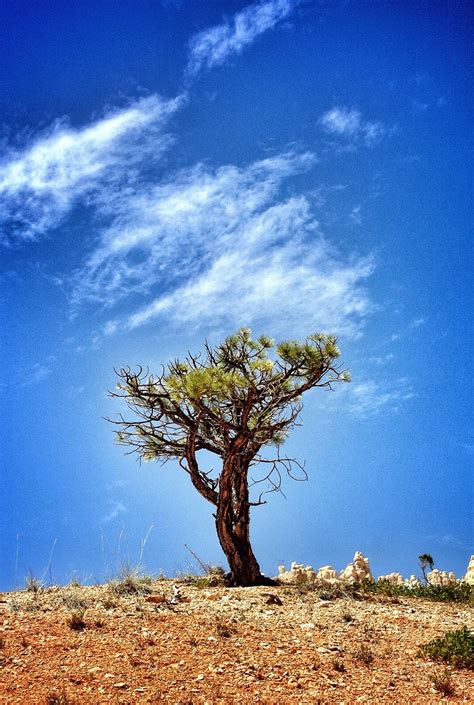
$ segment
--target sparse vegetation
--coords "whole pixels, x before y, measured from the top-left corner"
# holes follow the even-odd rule
[[[455,694],[455,689],[451,673],[447,667],[442,673],[434,674],[431,678],[434,687],[437,692],[444,696],[450,696]]]
[[[333,661],[333,666],[334,670],[340,673],[342,673],[346,672],[346,668],[342,660],[335,658]]]
[[[117,595],[142,595],[151,593],[153,591],[152,584],[152,577],[141,575],[138,567],[131,567],[128,562],[124,564],[118,573],[118,577],[109,581],[108,586],[110,591]]]
[[[83,630],[86,626],[84,618],[85,614],[84,610],[74,610],[69,616],[67,622],[71,629],[78,631]]]
[[[357,586],[360,590],[366,593],[377,594],[395,597],[416,597],[434,601],[462,603],[472,603],[474,596],[474,591],[473,587],[464,582],[447,585],[420,585],[413,587],[409,587],[405,585],[395,585],[386,580],[374,582],[367,581]]]
[[[46,702],[45,700],[46,705],[73,705],[73,701],[69,699],[65,691],[61,690],[62,691],[51,691],[46,697]]]
[[[62,598],[63,604],[67,607],[72,610],[85,610],[89,605],[89,601],[75,592],[68,591],[62,594]]]
[[[216,630],[218,635],[223,638],[228,638],[234,635],[236,631],[235,627],[231,625],[226,623],[218,616],[216,619]]]
[[[374,660],[374,656],[372,651],[369,646],[365,644],[361,644],[358,648],[353,654],[355,659],[360,662],[366,665],[370,665]]]
[[[33,575],[32,571],[30,570],[27,575],[25,579],[25,587],[26,591],[35,594],[39,593],[43,589],[43,585],[42,581],[37,578]]]
[[[454,631],[447,632],[445,636],[434,640],[420,647],[420,654],[426,656],[435,661],[443,661],[456,668],[466,668],[474,671],[474,635],[465,625],[462,629]]]
[[[350,612],[346,611],[344,611],[341,616],[343,622],[350,623],[354,621],[354,618]]]

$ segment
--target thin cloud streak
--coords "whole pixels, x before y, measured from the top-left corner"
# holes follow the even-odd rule
[[[354,258],[345,262],[325,241],[305,195],[283,199],[280,193],[284,180],[315,163],[312,155],[285,154],[254,163],[245,168],[226,166],[212,172],[202,166],[178,175],[175,181],[158,187],[129,207],[127,219],[122,218],[104,234],[101,245],[76,277],[74,296],[76,301],[108,297],[111,306],[124,296],[141,288],[147,296],[156,283],[160,293],[127,317],[109,321],[104,329],[108,335],[122,329],[135,329],[159,318],[174,322],[175,326],[221,324],[241,325],[263,323],[279,330],[282,325],[304,332],[308,327],[328,329],[353,337],[358,337],[364,319],[373,309],[363,284],[375,268],[371,258]],[[138,251],[141,259],[134,261]]]
[[[188,64],[185,72],[188,77],[193,77],[203,68],[210,68],[224,63],[230,55],[241,53],[245,47],[249,46],[258,36],[271,29],[281,21],[289,16],[299,0],[268,0],[250,5],[234,15],[230,20],[226,20],[220,24],[204,30],[193,37],[190,41],[190,48]]]
[[[353,108],[339,107],[333,107],[321,116],[319,122],[322,127],[327,133],[353,140],[362,139],[367,146],[371,146],[378,142],[385,135],[387,130],[381,122],[377,121],[364,121],[360,111]]]
[[[178,279],[193,277],[222,250],[234,246],[254,217],[275,201],[283,180],[310,167],[315,162],[314,155],[289,153],[258,161],[244,168],[228,165],[212,170],[200,164],[192,168],[182,170],[166,182],[148,185],[144,190],[123,194],[111,205],[116,216],[112,223],[102,234],[99,245],[72,279],[71,301],[76,307],[87,300],[105,303],[109,307],[133,293],[145,294],[158,282],[162,288],[174,288]]]
[[[99,189],[105,178],[116,180],[123,175],[123,170],[144,155],[140,144],[144,133],[156,137],[153,127],[164,124],[183,103],[183,96],[168,101],[154,95],[136,101],[126,108],[112,112],[105,117],[81,129],[73,129],[57,122],[47,135],[39,138],[20,152],[5,154],[0,162],[0,242],[6,243],[17,240],[33,240],[57,225],[76,203],[79,197],[87,197]],[[155,150],[165,147],[167,139],[153,143]]]

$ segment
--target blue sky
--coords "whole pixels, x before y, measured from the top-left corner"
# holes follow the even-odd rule
[[[288,452],[306,461],[309,483],[284,482],[285,498],[276,495],[252,513],[252,542],[264,573],[275,574],[280,561],[345,567],[357,549],[369,556],[374,573],[416,573],[419,553],[431,552],[437,567],[463,573],[473,549],[471,269],[471,114],[468,93],[468,55],[472,20],[467,3],[318,2],[285,0],[192,2],[188,0],[48,2],[10,0],[0,8],[0,200],[2,361],[0,590],[21,582],[29,569],[41,578],[53,547],[52,580],[104,580],[126,557],[138,561],[141,541],[152,526],[142,560],[148,572],[189,570],[188,544],[205,562],[222,563],[209,505],[197,495],[177,465],[138,464],[117,446],[103,417],[116,415],[120,406],[106,394],[115,384],[113,366],[144,364],[152,368],[245,326],[279,339],[304,337],[317,330],[335,333],[354,381],[333,394],[317,390],[307,395],[302,424],[286,443]]]

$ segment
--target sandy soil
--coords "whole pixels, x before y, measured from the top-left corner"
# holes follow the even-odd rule
[[[474,672],[450,669],[455,695],[444,696],[433,686],[433,676],[445,675],[445,667],[417,655],[419,646],[454,629],[473,626],[473,607],[429,602],[414,598],[341,598],[322,601],[317,592],[303,593],[294,587],[238,588],[180,586],[181,599],[172,604],[172,581],[161,580],[150,586],[155,602],[148,601],[151,595],[117,595],[109,586],[51,588],[37,593],[21,592],[0,595],[0,703],[24,705],[76,705],[168,703],[178,704],[231,703],[336,703],[348,705],[354,703],[474,703]],[[73,628],[71,616],[83,617],[84,625]]]

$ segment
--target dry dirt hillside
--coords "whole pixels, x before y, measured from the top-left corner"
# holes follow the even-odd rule
[[[171,703],[175,704],[234,703],[345,703],[467,703],[474,702],[474,672],[433,662],[418,654],[420,645],[466,625],[472,629],[473,608],[466,604],[431,602],[416,598],[397,598],[358,593],[330,599],[331,595],[291,587],[257,588],[209,587],[205,579],[179,584],[178,595],[169,579],[148,583],[133,580],[92,587],[67,586],[0,595],[0,704],[61,705]]]

